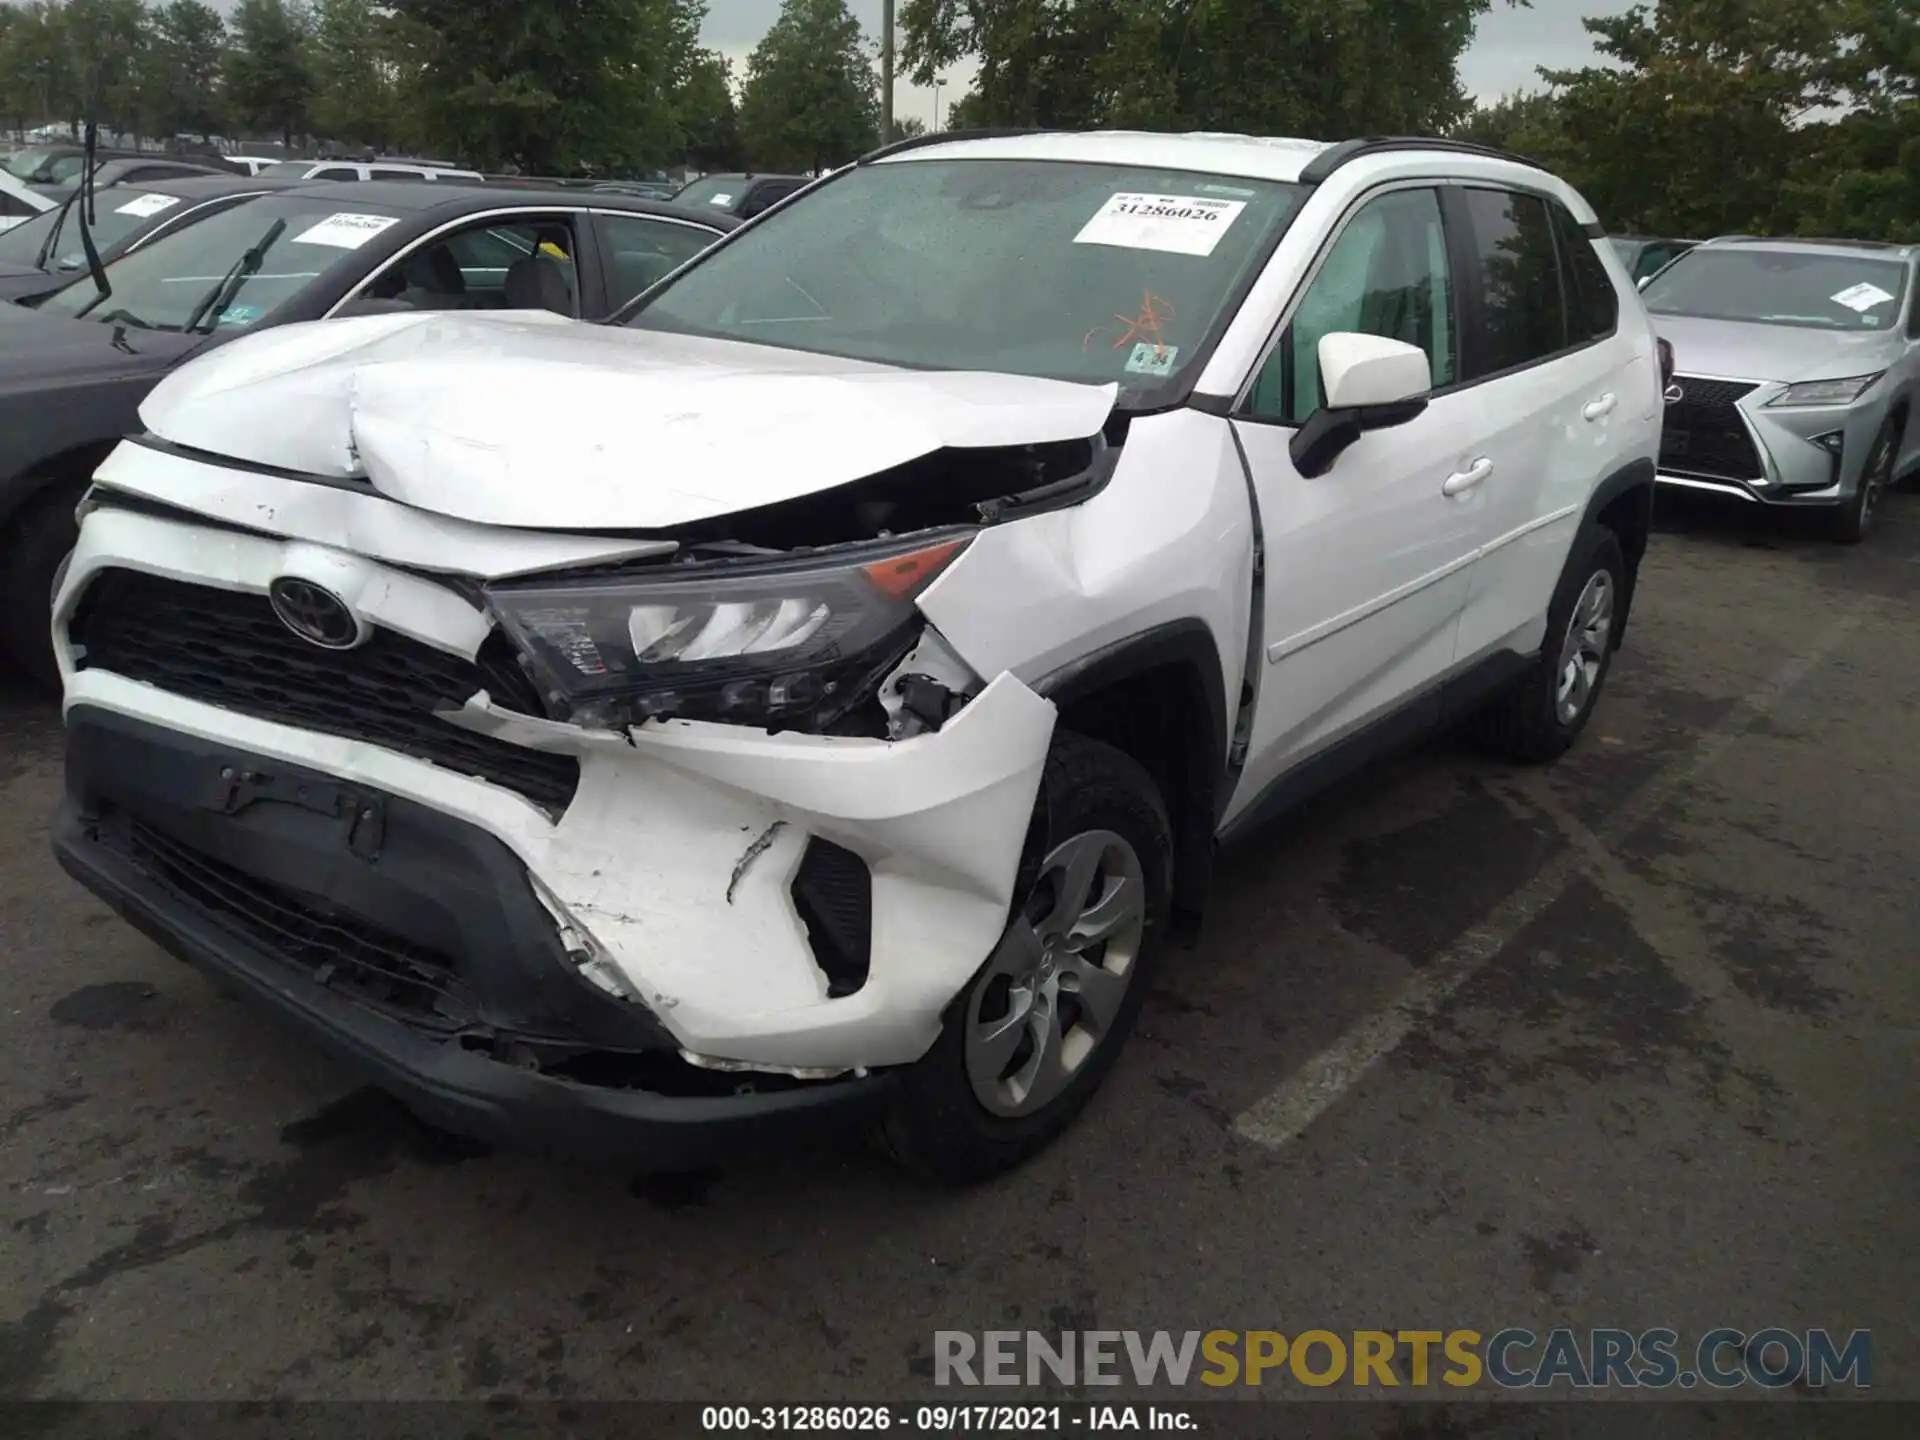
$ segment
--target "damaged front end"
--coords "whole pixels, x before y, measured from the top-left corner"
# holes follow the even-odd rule
[[[1055,713],[1014,675],[981,676],[927,620],[916,602],[935,581],[963,564],[982,527],[1078,502],[1111,474],[1119,434],[1088,437],[979,449],[942,447],[839,487],[662,531],[645,527],[593,534],[520,529],[428,514],[354,482],[257,473],[162,443],[125,443],[103,468],[55,609],[70,724],[130,721],[191,738],[195,751],[255,773],[315,773],[385,810],[415,806],[506,847],[547,933],[505,984],[517,993],[561,983],[658,1024],[696,1094],[757,1074],[783,1085],[865,1074],[917,1060],[1004,927]],[[459,975],[461,941],[444,915],[435,948],[465,1009],[434,1022],[470,1055],[576,1083],[657,1088],[659,1058],[524,1028],[503,1032]],[[331,825],[309,818],[286,835],[272,894],[323,924],[333,886],[296,877],[332,875],[361,863],[388,867],[379,907],[406,954],[444,907],[434,887],[469,884],[456,846],[412,874],[388,857],[340,857]],[[288,634],[282,598],[289,578],[343,605],[352,619],[335,649]],[[173,814],[148,813],[173,845],[219,844],[222,864],[243,875],[260,850]],[[339,992],[347,970],[274,955]],[[115,807],[104,790],[87,796],[87,825]],[[237,829],[281,821],[269,803]]]

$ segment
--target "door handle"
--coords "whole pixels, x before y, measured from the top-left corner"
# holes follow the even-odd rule
[[[1609,393],[1583,407],[1583,418],[1588,421],[1598,421],[1612,412],[1617,403],[1615,394]]]
[[[1481,458],[1470,465],[1467,469],[1449,476],[1443,485],[1443,494],[1450,497],[1461,495],[1474,489],[1493,474],[1494,465],[1490,459]]]

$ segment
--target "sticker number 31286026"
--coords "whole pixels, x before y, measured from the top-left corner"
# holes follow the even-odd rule
[[[1112,196],[1075,237],[1075,244],[1096,244],[1209,257],[1246,206],[1246,202],[1186,196],[1122,192]]]

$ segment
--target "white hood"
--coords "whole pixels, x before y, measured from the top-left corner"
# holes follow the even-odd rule
[[[149,395],[139,414],[150,433],[183,446],[277,469],[330,476],[365,474],[377,490],[407,505],[481,523],[530,528],[660,529],[792,499],[864,478],[947,447],[1015,446],[1089,437],[1103,427],[1118,389],[999,374],[912,371],[733,342],[577,323],[539,314],[484,315],[441,312],[356,318],[277,327],[229,344],[177,370]]]

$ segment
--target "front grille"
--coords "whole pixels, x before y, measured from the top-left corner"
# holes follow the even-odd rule
[[[501,785],[555,812],[565,810],[577,788],[580,767],[574,757],[535,751],[461,729],[435,717],[435,709],[457,707],[483,688],[504,709],[536,716],[544,714],[536,692],[497,633],[471,662],[382,628],[357,649],[338,651],[314,647],[285,628],[262,595],[227,591],[122,569],[105,570],[90,586],[70,626],[71,639],[83,649],[79,667],[103,669],[190,698],[270,721],[375,744]]]
[[[1673,474],[1753,481],[1765,473],[1750,434],[1736,408],[1736,402],[1758,387],[1754,384],[1675,375],[1673,383],[1682,391],[1682,398],[1665,406],[1659,468]]]
[[[244,874],[122,814],[103,821],[102,836],[178,899],[331,988],[411,1024],[438,1031],[456,1031],[473,1021],[473,1005],[465,998],[452,961],[352,917],[322,914],[308,901],[283,888]]]

